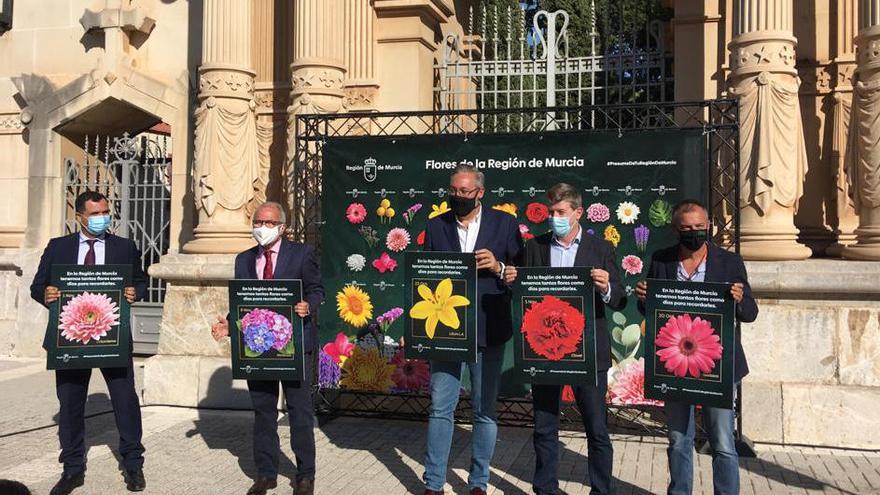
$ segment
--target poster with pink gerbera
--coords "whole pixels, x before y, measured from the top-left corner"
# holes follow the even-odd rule
[[[47,351],[47,369],[73,369],[115,367],[126,367],[130,354],[130,307],[124,296],[124,288],[130,285],[132,267],[125,265],[99,265],[93,266],[57,265],[52,268],[50,284],[60,290],[60,298],[49,305],[49,321],[44,346]]]
[[[735,305],[729,294],[730,284],[661,280],[649,280],[646,304],[645,367],[645,397],[658,400],[674,401],[726,408],[733,408],[735,333]]]

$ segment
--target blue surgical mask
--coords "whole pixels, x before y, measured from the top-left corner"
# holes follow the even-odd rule
[[[92,216],[88,217],[88,224],[87,228],[90,233],[96,236],[101,236],[107,231],[111,224],[111,215],[99,215],[97,216]]]
[[[552,231],[557,237],[561,238],[567,235],[571,230],[571,225],[569,222],[569,217],[562,217],[550,216],[548,220]]]

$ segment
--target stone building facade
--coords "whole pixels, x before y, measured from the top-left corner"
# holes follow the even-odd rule
[[[206,329],[218,314],[225,314],[225,281],[232,273],[232,254],[250,246],[249,215],[261,200],[282,198],[288,176],[296,114],[433,109],[435,68],[446,34],[461,33],[471,0],[45,0],[37,1],[3,1],[0,16],[0,291],[0,354],[38,357],[47,313],[29,298],[28,287],[47,239],[64,233],[65,157],[71,153],[89,154],[82,137],[160,128],[170,139],[170,214],[167,253],[149,269],[152,277],[166,281],[157,354],[146,361],[145,402],[191,406],[247,406],[246,397],[228,374],[228,349],[212,340]],[[741,100],[742,250],[763,309],[759,321],[744,327],[744,343],[753,371],[744,384],[745,433],[755,441],[868,447],[880,444],[872,413],[880,407],[880,262],[880,0],[807,1],[803,0],[669,0],[676,100],[701,100],[733,95]]]

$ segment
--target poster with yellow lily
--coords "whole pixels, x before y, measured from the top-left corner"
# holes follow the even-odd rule
[[[473,253],[427,252],[412,252],[405,255],[405,277],[406,297],[404,315],[406,358],[435,360],[471,362],[476,361],[477,343],[476,314],[476,262]]]

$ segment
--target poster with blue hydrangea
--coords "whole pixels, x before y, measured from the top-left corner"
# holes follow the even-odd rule
[[[295,305],[302,300],[302,280],[230,280],[229,285],[229,323],[231,344],[233,378],[238,379],[290,380],[299,382],[304,376],[304,348],[303,321],[294,311]]]

